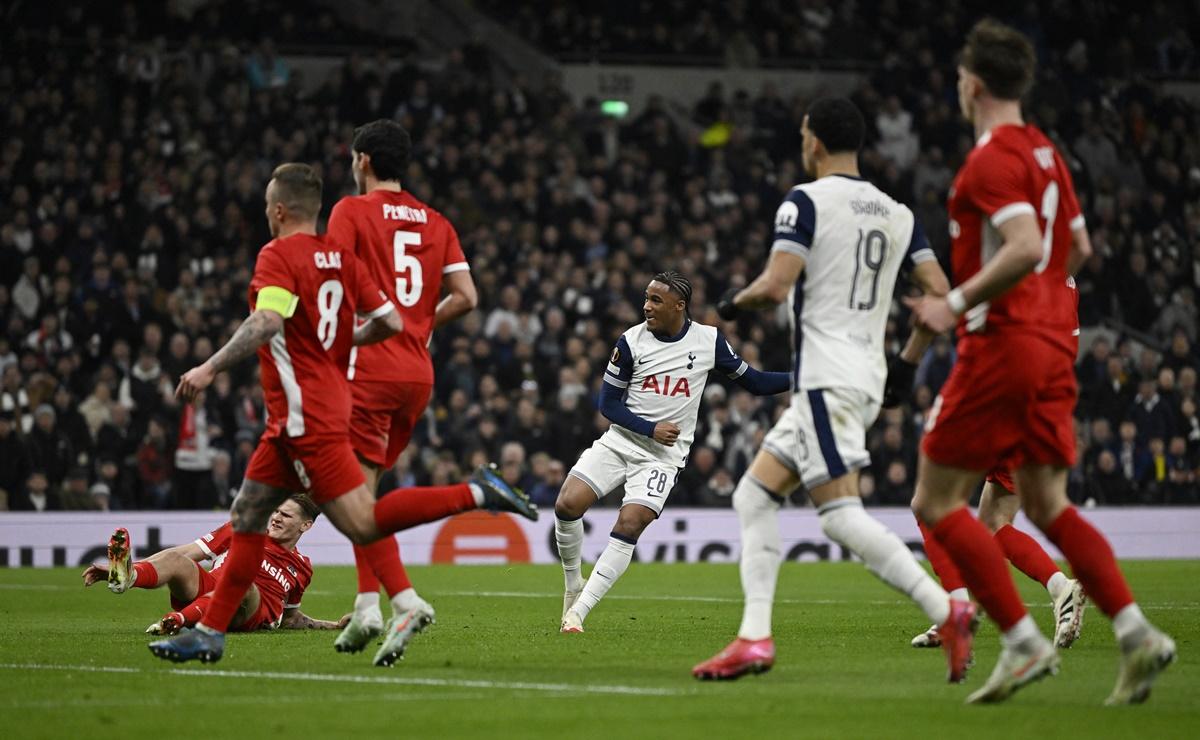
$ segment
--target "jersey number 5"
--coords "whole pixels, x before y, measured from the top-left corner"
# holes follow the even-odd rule
[[[407,247],[421,245],[421,235],[415,232],[397,231],[394,236],[394,259],[396,276],[396,294],[398,302],[405,307],[410,307],[416,305],[420,299],[423,287],[423,274],[421,262],[415,257],[406,253]]]

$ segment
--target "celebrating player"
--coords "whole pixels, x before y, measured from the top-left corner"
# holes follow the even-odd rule
[[[561,632],[583,632],[583,620],[629,566],[638,537],[659,514],[681,468],[685,465],[694,436],[698,411],[710,370],[720,370],[746,390],[759,396],[785,392],[789,386],[788,372],[758,372],[739,357],[718,329],[691,321],[687,311],[693,289],[687,279],[674,270],[656,274],[645,290],[644,322],[626,331],[616,344],[606,370],[600,396],[600,410],[613,425],[579,459],[564,482],[555,505],[555,536],[566,579]],[[584,534],[582,516],[598,499],[620,487],[624,492],[623,503],[607,544],[585,585],[581,576],[581,550]]]
[[[1022,118],[1020,99],[1032,84],[1036,57],[1027,38],[1002,24],[984,19],[969,32],[957,73],[960,109],[974,127],[977,143],[954,180],[949,201],[953,271],[960,284],[945,297],[928,297],[912,302],[916,323],[936,333],[958,326],[958,360],[930,413],[922,445],[913,508],[962,573],[963,581],[1003,632],[1001,657],[986,684],[967,699],[971,702],[1002,701],[1022,686],[1057,670],[1059,659],[1052,644],[1042,635],[1022,604],[997,542],[965,506],[985,472],[1001,464],[1015,470],[1016,489],[1026,514],[1064,554],[1088,595],[1112,621],[1122,656],[1117,683],[1107,704],[1144,702],[1156,677],[1175,657],[1175,643],[1147,621],[1133,598],[1106,539],[1070,505],[1066,496],[1067,471],[1076,456],[1072,414],[1077,394],[1074,367],[1074,293],[1069,284],[1068,264],[1071,253],[1087,249],[1088,238],[1068,170],[1048,138]]]
[[[85,587],[106,579],[110,591],[119,595],[131,588],[156,589],[165,586],[169,589],[172,610],[145,630],[151,634],[174,634],[184,627],[195,625],[207,609],[232,537],[232,526],[228,523],[191,543],[163,550],[142,561],[132,562],[133,546],[127,529],[119,528],[113,533],[108,546],[109,568],[90,566],[82,573]],[[243,632],[264,629],[337,629],[350,619],[348,614],[339,622],[312,619],[300,611],[301,599],[312,578],[311,562],[296,547],[301,535],[310,529],[321,510],[306,494],[295,494],[280,505],[271,516],[261,566],[230,623],[230,630]],[[205,570],[199,563],[212,560],[212,570]]]
[[[1056,623],[1054,642],[1056,647],[1068,648],[1079,638],[1087,598],[1079,581],[1067,577],[1035,539],[1012,526],[1021,504],[1014,491],[1015,485],[1009,472],[999,468],[988,475],[981,495],[978,512],[979,518],[993,535],[1008,561],[1025,574],[1045,587],[1051,597]],[[970,598],[961,573],[933,536],[930,529],[918,520],[924,540],[926,554],[935,573],[952,598],[963,599]],[[910,643],[917,648],[938,647],[941,643],[936,624],[914,638]]]
[[[350,442],[351,395],[346,375],[351,345],[360,346],[380,341],[400,331],[401,321],[392,304],[376,286],[350,250],[316,234],[316,220],[321,204],[321,179],[303,163],[278,166],[266,190],[266,213],[274,239],[260,250],[248,294],[251,313],[228,342],[207,361],[184,374],[175,393],[188,402],[211,383],[215,375],[257,351],[269,423],[248,465],[241,491],[233,503],[231,545],[209,609],[195,629],[150,644],[152,653],[167,660],[215,662],[223,655],[224,633],[260,565],[269,514],[293,492],[309,491],[333,524],[356,544],[368,544],[397,531],[479,506],[525,513],[531,507],[526,498],[483,469],[468,486],[413,504],[403,490],[376,501],[367,487]],[[419,631],[429,622],[418,618],[404,621],[403,629]],[[366,321],[354,327],[355,313]]]
[[[975,611],[970,602],[954,600],[924,571],[903,541],[865,512],[860,498],[858,471],[870,463],[864,436],[880,410],[887,371],[883,342],[893,289],[903,262],[910,266],[914,282],[927,293],[945,293],[949,285],[913,212],[859,177],[857,158],[866,128],[860,111],[845,98],[824,98],[811,103],[802,126],[803,163],[814,182],[794,187],[777,212],[774,239],[767,268],[751,285],[724,298],[717,308],[729,320],[745,309],[764,309],[786,301],[791,305],[794,345],[792,404],[766,437],[747,474],[739,481],[732,498],[741,525],[742,547],[740,570],[746,605],[737,638],[714,657],[694,667],[693,674],[700,679],[729,678],[770,669],[774,661],[771,613],[781,554],[778,510],[783,499],[803,483],[818,512],[824,534],[860,557],[881,580],[911,597],[939,628],[952,682],[964,678],[973,635]]]
[[[407,131],[392,120],[377,120],[356,130],[353,145],[352,171],[361,195],[344,198],[333,207],[328,226],[328,238],[352,251],[392,301],[403,319],[404,331],[382,342],[351,350],[348,374],[352,389],[351,440],[371,492],[376,491],[381,471],[392,466],[405,447],[430,398],[435,374],[427,347],[433,330],[471,311],[477,303],[476,289],[456,233],[449,221],[401,187],[400,178],[408,163],[411,142]],[[434,620],[434,609],[416,593],[402,563],[396,538],[388,536],[368,546],[354,545],[358,582],[353,618],[334,643],[339,651],[358,652],[384,629],[378,596],[381,580],[390,597],[393,615],[386,628],[387,634],[373,661],[378,665],[390,665],[403,650],[412,631],[401,628],[407,619]],[[409,505],[416,506],[450,495],[462,495],[467,484],[442,488],[406,489]],[[443,281],[448,294],[439,302]],[[531,509],[523,513],[536,520],[536,512]]]

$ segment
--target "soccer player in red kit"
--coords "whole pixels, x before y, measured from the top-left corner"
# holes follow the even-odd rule
[[[1106,702],[1116,704],[1143,702],[1156,676],[1175,658],[1175,642],[1150,624],[1137,606],[1106,539],[1071,506],[1066,496],[1066,475],[1075,458],[1073,412],[1077,393],[1074,373],[1073,302],[1068,270],[1070,254],[1091,248],[1067,168],[1046,135],[1022,119],[1020,100],[1034,82],[1035,55],[1027,38],[997,21],[983,20],[969,32],[959,66],[958,94],[963,115],[974,125],[977,142],[953,182],[948,203],[955,287],[946,297],[910,299],[916,324],[936,333],[958,327],[958,360],[928,416],[921,452],[913,508],[961,572],[966,585],[1001,629],[1003,647],[999,662],[984,686],[969,697],[968,702],[1000,702],[1025,684],[1057,671],[1059,659],[1052,644],[1041,634],[1021,602],[999,545],[965,504],[986,472],[1000,465],[1012,469],[1024,512],[1065,555],[1089,597],[1112,621],[1123,656],[1116,686]]]
[[[348,372],[353,400],[351,439],[371,492],[376,491],[381,472],[391,467],[407,445],[432,393],[434,374],[428,346],[432,331],[474,309],[478,295],[456,232],[447,219],[401,187],[401,178],[410,158],[411,140],[406,130],[393,120],[380,119],[356,129],[352,149],[352,169],[360,195],[345,197],[334,206],[328,224],[327,238],[352,251],[396,305],[406,330],[384,342],[352,350]],[[358,652],[384,630],[387,634],[375,658],[375,664],[390,665],[408,633],[397,629],[404,620],[416,617],[433,621],[434,609],[416,593],[402,563],[396,538],[386,537],[368,546],[354,545],[358,582],[353,618],[334,643],[339,651]],[[405,492],[416,506],[422,499],[465,491],[465,484],[443,488],[409,489]],[[390,595],[393,616],[385,629],[379,604],[380,582]]]
[[[367,488],[349,439],[351,397],[346,375],[351,347],[376,343],[398,332],[403,325],[393,306],[350,251],[315,234],[321,202],[321,180],[308,165],[292,163],[278,166],[266,190],[266,213],[274,239],[260,250],[248,294],[251,313],[220,351],[182,376],[175,394],[188,402],[207,387],[217,374],[257,351],[269,423],[246,469],[245,480],[231,510],[232,542],[209,608],[195,629],[149,644],[152,652],[163,659],[215,661],[223,655],[225,630],[260,566],[270,513],[293,492],[310,492],[332,523],[353,542],[366,545],[391,533],[471,508],[518,510],[521,504],[510,489],[479,480],[464,495],[440,497],[436,506],[412,507],[399,494],[377,502]],[[419,630],[424,624],[411,621],[406,629]],[[366,322],[355,326],[355,316]]]
[[[227,523],[190,543],[165,549],[141,561],[132,562],[133,548],[127,528],[119,528],[113,533],[108,546],[109,568],[91,565],[82,573],[85,587],[106,579],[109,591],[120,595],[131,588],[146,589],[168,588],[173,609],[145,630],[151,634],[172,634],[199,621],[211,602],[211,597],[232,539],[232,525]],[[350,614],[336,622],[312,619],[300,611],[302,597],[312,578],[312,563],[296,549],[301,536],[310,529],[320,512],[315,502],[305,494],[295,494],[280,505],[271,516],[261,566],[230,624],[230,630],[243,632],[264,629],[337,629],[349,621]],[[214,562],[209,571],[199,565],[205,559]]]

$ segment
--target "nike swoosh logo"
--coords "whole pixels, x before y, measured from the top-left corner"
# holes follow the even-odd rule
[[[638,364],[641,365],[645,363],[646,361],[646,359],[645,358],[641,358],[640,360],[639,358]]]

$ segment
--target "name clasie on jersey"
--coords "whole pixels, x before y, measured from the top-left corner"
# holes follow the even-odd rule
[[[341,269],[342,265],[341,253],[336,251],[323,252],[319,251],[313,253],[315,265],[319,269]]]

